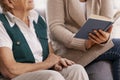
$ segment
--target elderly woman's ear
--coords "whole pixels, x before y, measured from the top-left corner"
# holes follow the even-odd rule
[[[14,0],[4,0],[4,1],[7,5],[8,7],[13,8],[14,8],[13,3],[14,5]]]
[[[0,0],[0,6],[2,7],[3,11],[7,12],[5,11],[12,11],[10,10],[14,8],[13,3],[14,5],[14,0]]]

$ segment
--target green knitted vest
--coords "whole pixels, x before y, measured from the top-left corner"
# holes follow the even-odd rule
[[[0,19],[2,22],[5,28],[13,43],[12,49],[14,56],[14,57],[17,62],[28,63],[34,63],[35,61],[34,57],[33,56],[32,51],[31,51],[29,46],[25,39],[25,38],[19,28],[16,24],[12,27],[10,27],[10,25],[7,20],[4,14],[0,14]],[[49,52],[48,43],[47,32],[47,28],[46,24],[43,19],[39,16],[39,18],[37,24],[34,20],[33,22],[36,34],[38,38],[41,43],[43,50],[43,60],[45,60],[48,56]]]

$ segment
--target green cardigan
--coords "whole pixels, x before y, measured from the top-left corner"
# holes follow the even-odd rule
[[[27,63],[25,62],[30,63],[35,63],[35,59],[34,58],[31,50],[26,40],[25,39],[25,38],[19,28],[16,24],[12,27],[10,27],[10,25],[4,14],[0,14],[0,19],[2,22],[5,28],[13,43],[12,49],[14,56],[15,60],[18,62]],[[45,60],[48,56],[49,52],[48,43],[47,32],[47,28],[46,24],[43,19],[39,16],[37,24],[34,20],[33,22],[36,34],[38,38],[41,43],[43,50],[43,60]]]

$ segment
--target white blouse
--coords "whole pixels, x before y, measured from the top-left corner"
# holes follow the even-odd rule
[[[84,14],[86,14],[86,2],[80,2],[81,9]]]

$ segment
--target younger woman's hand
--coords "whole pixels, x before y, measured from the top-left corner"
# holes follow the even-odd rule
[[[99,44],[107,42],[110,36],[110,33],[108,32],[106,32],[100,29],[101,30],[94,30],[93,33],[89,33],[89,39],[94,42],[94,43]]]

